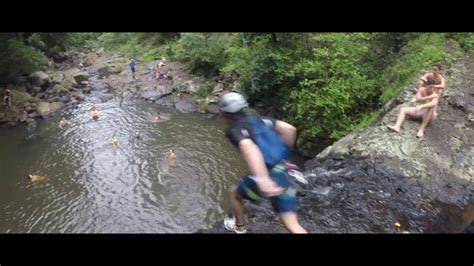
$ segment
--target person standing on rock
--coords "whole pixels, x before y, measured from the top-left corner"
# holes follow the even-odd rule
[[[131,59],[131,62],[130,60],[129,66],[132,72],[132,75],[133,79],[136,79],[135,75],[136,69],[136,64],[134,60],[135,59]]]
[[[5,92],[4,98],[5,108],[7,109],[11,109],[12,95],[12,93],[10,89],[6,89]]]
[[[422,138],[424,135],[424,131],[429,122],[437,118],[436,109],[439,101],[441,88],[441,86],[435,87],[433,79],[427,79],[425,76],[421,78],[422,84],[420,85],[416,95],[417,96],[412,100],[422,104],[415,107],[401,107],[395,126],[386,126],[391,130],[398,133],[407,115],[415,119],[421,119],[422,123],[415,137]]]
[[[243,199],[258,201],[268,197],[271,201],[274,211],[278,213],[280,219],[288,230],[293,233],[308,233],[299,223],[295,211],[296,205],[295,190],[288,180],[288,166],[286,162],[296,139],[296,128],[289,124],[282,121],[246,115],[243,109],[249,105],[241,94],[230,92],[221,96],[219,106],[222,115],[230,125],[225,134],[232,143],[238,147],[245,162],[251,174],[245,177],[238,185],[230,188],[229,193],[232,208],[232,212],[224,221],[224,225],[227,230],[239,233],[246,233],[246,228],[244,224],[244,210]]]

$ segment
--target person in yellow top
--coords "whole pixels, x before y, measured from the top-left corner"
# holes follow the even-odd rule
[[[116,141],[115,137],[113,140],[112,138],[112,143],[113,147],[118,147],[118,143],[119,145],[118,141],[117,139]]]

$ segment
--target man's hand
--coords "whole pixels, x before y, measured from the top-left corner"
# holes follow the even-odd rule
[[[260,177],[262,178],[256,178],[254,179],[256,182],[260,190],[265,197],[270,197],[279,195],[283,193],[284,189],[276,184],[270,177],[264,177],[266,178]]]

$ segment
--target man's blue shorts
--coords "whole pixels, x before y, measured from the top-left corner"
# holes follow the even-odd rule
[[[288,170],[284,164],[278,164],[269,170],[272,180],[276,182],[281,187],[285,188],[285,192],[277,196],[271,197],[270,198],[274,211],[278,213],[295,212],[296,207],[296,203],[295,196],[296,191],[288,180],[287,171]],[[252,177],[246,176],[239,184],[237,190],[240,196],[245,199],[255,202],[262,200],[264,198],[261,194],[256,183]]]

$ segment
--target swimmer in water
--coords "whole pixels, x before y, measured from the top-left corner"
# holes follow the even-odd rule
[[[69,122],[64,118],[66,117],[62,117],[59,123],[59,127],[62,129],[63,129],[69,125]]]
[[[46,176],[36,175],[31,175],[31,174],[27,177],[33,182],[40,182],[46,180],[47,178]]]
[[[168,152],[169,160],[169,165],[174,167],[175,165],[176,167],[177,162],[176,155],[174,151],[174,149],[170,149]]]
[[[93,119],[96,120],[99,118],[99,115],[95,107],[92,107],[91,112],[92,113],[90,113]]]
[[[161,118],[161,113],[157,112],[153,115],[153,116],[151,120],[155,123],[160,122]]]

